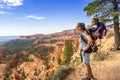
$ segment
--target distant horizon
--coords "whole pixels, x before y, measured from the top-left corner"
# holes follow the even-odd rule
[[[16,36],[16,37],[19,36],[19,37],[22,36],[30,36],[40,34],[47,34],[47,33],[34,33],[34,34],[22,35],[0,35],[0,37],[5,37]],[[49,32],[48,34],[52,34],[62,32],[68,30],[73,30],[71,29],[65,29],[67,30],[58,31],[50,33]]]
[[[4,42],[12,40],[17,39],[20,37],[18,36],[0,36],[0,45],[2,41],[3,42]]]

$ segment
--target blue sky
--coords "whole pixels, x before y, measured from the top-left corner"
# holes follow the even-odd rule
[[[87,25],[90,24],[91,20],[91,17],[87,17],[85,12],[83,10],[86,5],[93,0],[0,0],[0,36],[4,36],[19,35],[29,35],[43,33],[47,34],[57,32],[64,30],[76,28],[75,27],[78,22],[85,22]]]

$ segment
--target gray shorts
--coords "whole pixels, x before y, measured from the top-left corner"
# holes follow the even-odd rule
[[[88,53],[86,53],[82,51],[82,60],[84,64],[89,64],[90,62],[90,54]]]

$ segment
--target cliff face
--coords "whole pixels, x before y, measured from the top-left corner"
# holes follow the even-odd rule
[[[12,78],[13,80],[17,80],[21,79],[26,80],[32,80],[30,79],[37,80],[39,79],[44,80],[46,77],[46,75],[53,75],[53,74],[60,65],[59,63],[59,59],[63,60],[64,58],[63,52],[64,48],[65,41],[69,41],[72,42],[73,46],[74,46],[73,50],[75,51],[80,48],[77,47],[79,46],[75,46],[78,42],[78,37],[76,37],[75,32],[74,30],[68,30],[70,31],[65,31],[57,33],[45,35],[43,34],[39,34],[31,36],[22,36],[20,37],[20,41],[17,42],[17,40],[15,41],[19,46],[18,42],[21,43],[19,42],[23,43],[20,45],[25,45],[26,42],[32,39],[34,39],[35,40],[31,43],[29,44],[32,44],[32,48],[30,49],[36,48],[35,51],[38,50],[38,53],[35,53],[33,54],[29,52],[30,50],[31,49],[25,50],[27,49],[22,49],[21,52],[18,48],[18,54],[13,54],[11,57],[11,61],[9,61],[5,64],[4,65],[6,66],[4,70],[8,69],[8,70],[12,68],[13,66],[12,72],[13,73],[9,74],[9,78]],[[51,47],[55,48],[53,52],[48,52],[47,56],[44,59],[42,56],[39,51],[40,47],[39,49],[40,46]],[[0,75],[1,76],[3,76],[3,79],[6,74],[6,73],[3,72],[3,75]],[[11,46],[12,44],[14,45],[15,43],[11,41]],[[28,60],[25,59],[25,60],[23,63],[24,58],[28,58]],[[20,59],[18,63],[17,60],[17,59]],[[5,50],[2,52],[5,52],[6,48]],[[29,60],[33,60],[31,61],[27,61]],[[15,53],[17,51],[16,49]],[[3,55],[4,54],[0,55],[3,56]],[[14,67],[17,66],[16,68]],[[16,47],[15,45],[14,47]],[[1,80],[3,80],[2,78]],[[20,62],[22,63],[19,63]]]
[[[49,60],[48,65],[45,65],[44,63],[45,61],[41,59],[36,57],[37,56],[31,55],[31,58],[35,61],[33,62],[24,62],[23,65],[22,63],[18,69],[18,71],[22,69],[24,70],[25,74],[26,74],[28,75],[25,80],[29,80],[32,79],[37,80],[39,79],[44,80],[46,76],[47,75],[52,76],[55,71],[57,70],[58,66],[60,66],[59,61],[59,59],[63,60],[64,58],[63,52],[64,48],[64,44],[66,43],[62,42],[56,42],[58,43],[50,44],[43,44],[46,46],[53,46],[55,48],[53,53],[49,53],[48,57],[49,55]],[[75,46],[76,42],[77,41],[79,40],[75,38],[75,34],[74,36],[68,37],[69,41],[73,43]],[[15,77],[14,75],[16,74],[13,74],[14,78]],[[76,49],[78,49],[77,47]]]

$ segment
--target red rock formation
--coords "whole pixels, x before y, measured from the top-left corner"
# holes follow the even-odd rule
[[[78,50],[79,49],[78,46],[75,45],[78,45],[78,38],[75,34],[74,36],[74,31],[72,30],[68,30],[70,31],[65,31],[57,33],[52,34],[48,34],[44,35],[45,34],[40,34],[29,36],[21,36],[20,39],[25,40],[36,39],[34,43],[36,46],[34,47],[39,46],[44,46],[51,47],[51,46],[55,48],[55,51],[53,53],[49,53],[47,57],[50,58],[48,64],[48,66],[46,66],[44,59],[43,60],[40,54],[32,55],[29,56],[30,59],[33,59],[33,62],[25,62],[20,65],[18,70],[24,69],[25,73],[26,74],[28,75],[26,79],[26,80],[30,80],[32,78],[36,78],[40,79],[39,78],[43,80],[47,72],[50,75],[52,75],[55,70],[56,72],[56,70],[59,65],[58,61],[60,57],[61,61],[62,60],[64,59],[64,55],[61,53],[63,53],[65,41],[69,41],[72,42],[73,46],[74,46],[74,50]],[[21,51],[22,56],[23,55],[26,55],[31,54],[25,51]],[[40,71],[41,72],[37,75],[39,76],[35,76],[34,74],[36,71]],[[13,63],[9,63],[7,64],[8,68],[12,66]],[[42,44],[38,44],[44,40],[44,37],[46,42]],[[15,76],[16,76],[20,75],[16,72],[18,71],[14,71]],[[13,59],[14,61],[17,57],[15,54],[13,57]]]
[[[30,54],[26,51],[21,51],[21,54],[24,56],[26,56]]]
[[[21,80],[21,76],[16,69],[13,71],[13,79],[16,80]]]

